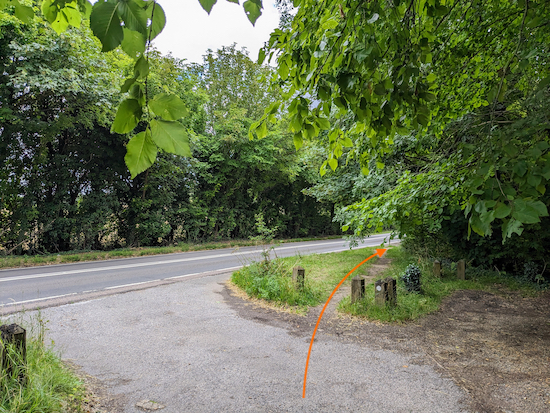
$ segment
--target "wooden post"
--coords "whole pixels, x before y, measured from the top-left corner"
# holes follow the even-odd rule
[[[465,280],[465,261],[466,260],[462,259],[458,261],[457,266],[457,278],[461,280]]]
[[[293,268],[292,278],[296,289],[303,289],[305,284],[305,269],[299,266],[297,266]]]
[[[362,276],[357,276],[352,279],[351,288],[351,303],[354,303],[362,299],[364,295],[365,291],[365,280]]]
[[[387,285],[386,280],[379,280],[375,282],[375,304],[378,306],[385,306],[387,295]]]
[[[11,376],[14,371],[19,371],[19,380],[23,385],[26,380],[25,368],[26,364],[26,330],[15,323],[10,325],[4,325],[0,326],[1,339],[0,346],[0,376],[6,375]],[[7,346],[11,347],[14,354],[9,356]]]
[[[386,284],[386,301],[393,307],[396,305],[397,301],[396,285],[396,281],[393,277],[388,277],[384,280]]]
[[[435,260],[433,264],[433,272],[434,276],[439,277],[437,278],[441,277],[441,263],[439,260]]]

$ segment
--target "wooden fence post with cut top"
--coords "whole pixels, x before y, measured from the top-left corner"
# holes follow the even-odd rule
[[[293,268],[292,278],[296,289],[300,290],[304,288],[305,282],[305,269],[299,266],[297,266]]]
[[[354,303],[362,299],[364,295],[365,291],[365,279],[362,277],[358,275],[352,279],[351,288],[351,303]]]
[[[375,304],[378,306],[385,306],[387,295],[387,285],[386,280],[379,280],[375,282]]]
[[[0,325],[0,339],[0,377],[11,376],[15,372],[19,371],[18,376],[19,382],[23,385],[26,381],[26,375],[25,371],[26,361],[26,330],[15,323],[10,325]],[[7,349],[11,347],[11,351]]]
[[[391,277],[388,277],[384,280],[386,284],[386,301],[393,307],[395,306],[397,302],[396,283],[396,279],[395,279]]]
[[[435,277],[441,277],[441,263],[439,260],[435,260],[433,264],[433,273]]]
[[[465,261],[466,260],[462,259],[458,261],[457,266],[457,278],[461,280],[465,280]]]

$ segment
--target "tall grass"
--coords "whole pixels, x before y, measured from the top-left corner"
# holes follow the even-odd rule
[[[23,325],[27,330],[27,351],[26,364],[22,363],[21,356],[14,346],[7,344],[6,349],[13,366],[20,366],[8,374],[5,370],[0,373],[0,413],[44,413],[81,412],[80,406],[84,395],[84,387],[81,381],[63,365],[62,361],[53,349],[53,343],[49,346],[45,344],[45,323],[39,316],[29,325]],[[27,378],[24,382],[20,380],[21,373]]]

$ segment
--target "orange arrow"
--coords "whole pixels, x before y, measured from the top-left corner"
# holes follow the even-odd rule
[[[310,356],[312,347],[314,340],[315,335],[319,325],[322,317],[330,301],[335,293],[347,278],[357,269],[363,264],[371,259],[376,256],[381,258],[388,249],[376,249],[376,253],[370,256],[361,262],[357,265],[343,278],[330,295],[328,299],[321,312],[315,327],[310,343],[306,364],[304,377],[303,392],[303,398],[305,398],[306,390],[306,386],[307,374]]]

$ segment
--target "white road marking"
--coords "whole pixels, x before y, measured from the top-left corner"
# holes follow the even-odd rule
[[[165,280],[169,280],[189,277],[192,276],[215,273],[223,273],[221,272],[236,270],[241,268],[244,266],[237,266],[235,267],[230,267],[217,270],[182,275],[165,278],[161,280],[154,280],[107,287],[103,289],[108,290],[144,284]],[[75,292],[67,294],[28,300],[16,302],[12,302],[7,304],[0,304],[0,308],[5,306],[22,304],[59,298],[80,294]],[[328,253],[345,251],[351,249],[348,247],[340,249],[324,252],[322,253]],[[359,246],[350,248],[353,249],[363,248],[370,246]],[[82,292],[83,293],[95,292],[99,290],[90,290]],[[116,266],[119,267],[131,267],[134,265],[128,265],[126,266]],[[294,247],[284,247],[279,249],[288,249]],[[74,272],[62,272],[62,274],[69,274]],[[232,254],[218,254],[226,256]],[[170,260],[178,262],[184,260]],[[335,243],[329,243],[332,244],[340,244],[340,242]],[[253,251],[248,253],[259,252],[257,251]],[[61,275],[60,273],[56,273],[56,275]],[[312,244],[306,245],[311,246]]]
[[[216,273],[216,275],[226,271],[230,271],[239,269],[243,267],[244,266],[237,266],[235,267],[230,267],[212,271],[203,272],[197,273],[187,274],[176,276],[165,278],[162,280],[167,280],[183,278],[193,276],[210,274],[214,272]]]
[[[196,257],[176,259],[171,260],[129,264],[104,267],[83,269],[79,270],[63,271],[49,273],[35,274],[2,278],[0,278],[0,283],[4,282],[25,280],[28,279],[44,278],[62,275],[76,274],[124,269],[177,263],[202,260],[235,256],[234,252],[228,253]],[[337,242],[325,243],[320,245],[318,244],[309,244],[298,246],[276,247],[274,252],[289,249],[299,249],[317,246],[318,247],[337,244],[342,244],[342,240]],[[258,250],[246,251],[242,252],[238,251],[235,253],[242,255],[256,254],[262,252]],[[342,251],[350,248],[344,248],[336,251]],[[359,246],[356,248],[361,248],[364,246]]]
[[[53,299],[70,296],[79,294],[77,293],[70,293],[68,294],[46,297],[34,299],[21,301],[17,302],[13,302],[5,304],[1,304],[0,307],[5,307],[3,306],[22,304],[46,300]]]
[[[161,280],[159,279],[156,280],[153,280],[141,282],[132,283],[114,286],[109,287],[105,287],[104,290],[108,290],[113,289],[126,287],[138,285],[143,284],[156,282]]]

